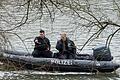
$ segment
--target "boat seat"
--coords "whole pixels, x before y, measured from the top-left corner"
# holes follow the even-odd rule
[[[75,59],[82,60],[94,60],[94,57],[92,55],[86,54],[76,54],[76,55]]]

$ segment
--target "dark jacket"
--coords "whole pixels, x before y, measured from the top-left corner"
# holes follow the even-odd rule
[[[36,37],[34,40],[35,46],[34,50],[35,49],[42,51],[47,50],[49,48],[50,50],[51,47],[49,39],[45,37],[45,38],[42,39],[41,37]]]
[[[75,55],[76,51],[76,47],[73,41],[67,38],[67,40],[65,42],[65,50],[71,53],[74,53]],[[57,40],[56,49],[60,52],[64,52],[63,48],[64,48],[63,42],[64,41],[60,40],[58,42]]]

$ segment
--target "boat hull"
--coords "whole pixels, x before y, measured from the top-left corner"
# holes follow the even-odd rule
[[[98,72],[96,71],[103,72],[112,72],[119,68],[120,67],[119,64],[114,63],[111,61],[101,61],[85,60],[69,59],[65,59],[49,58],[35,58],[31,56],[16,55],[8,54],[4,54],[2,59],[1,60],[0,58],[1,62],[16,66],[17,67],[21,69],[26,69],[37,70],[44,71],[42,70],[49,71],[56,71],[71,72]]]

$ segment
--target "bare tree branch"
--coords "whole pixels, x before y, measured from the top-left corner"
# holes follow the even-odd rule
[[[62,13],[64,12],[57,6],[57,2],[56,4],[51,0],[49,1]]]
[[[27,22],[29,13],[30,1],[32,0],[29,0],[28,3],[27,8],[26,17],[24,22],[22,22],[24,17],[22,19],[19,25],[11,29],[5,30],[0,30],[2,32],[11,31],[22,26],[23,25]]]
[[[79,50],[82,51],[84,47],[87,45],[87,43],[91,41],[91,39],[92,39],[92,41],[95,39],[100,35],[101,32],[107,27],[107,24],[103,28],[101,28],[91,36],[90,36],[90,38],[87,39],[87,41],[84,44],[81,49],[77,49]],[[95,37],[96,36],[96,37]],[[93,39],[92,38],[93,38]]]
[[[113,32],[115,33],[110,34],[107,39],[106,42],[106,46],[109,47],[112,39],[117,32],[120,31],[120,28],[115,31]]]

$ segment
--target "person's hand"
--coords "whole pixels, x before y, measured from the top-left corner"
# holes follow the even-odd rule
[[[35,42],[38,43],[38,40],[36,38]]]
[[[48,50],[50,50],[49,46],[47,49]]]
[[[35,40],[35,43],[38,43],[38,40]]]
[[[66,37],[62,36],[61,39],[64,41],[66,41]]]
[[[35,43],[40,44],[42,44],[38,42],[38,40],[35,40]]]
[[[67,39],[66,34],[67,33],[62,33],[60,34],[61,36],[62,41],[66,41],[66,37]]]

